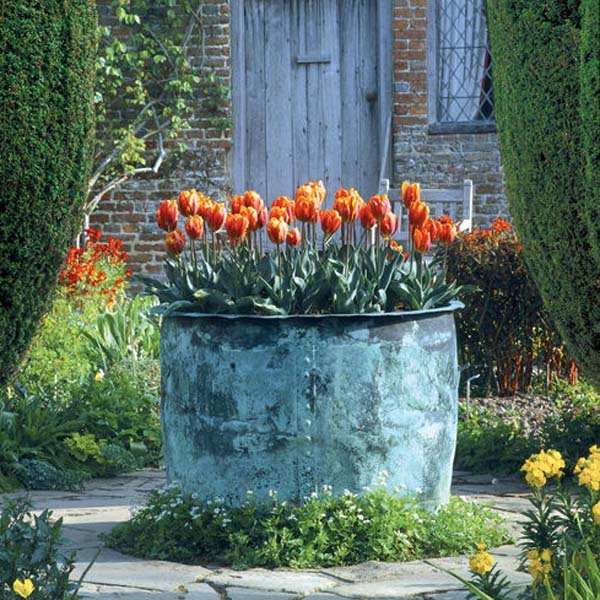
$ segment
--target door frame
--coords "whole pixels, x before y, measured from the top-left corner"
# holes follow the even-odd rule
[[[245,124],[246,120],[245,91],[245,67],[244,0],[230,0],[230,33],[232,108],[233,131],[232,150],[233,155],[231,179],[234,193],[243,193],[245,186],[245,150],[245,135],[245,127],[237,126],[239,122]],[[378,126],[379,154],[380,172],[391,172],[391,154],[388,150],[393,141],[392,92],[393,69],[392,64],[392,29],[393,21],[392,0],[377,0],[377,20],[378,24],[377,41],[379,121]],[[392,124],[388,131],[388,123]]]

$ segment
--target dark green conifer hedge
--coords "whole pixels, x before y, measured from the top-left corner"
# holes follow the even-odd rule
[[[599,39],[598,0],[487,0],[497,121],[507,197],[515,227],[523,244],[525,258],[548,311],[584,374],[600,385],[600,255],[599,249],[600,215],[600,195],[598,187],[599,159],[599,115],[598,50]]]
[[[65,254],[81,222],[82,204],[89,174],[93,128],[93,89],[97,28],[95,4],[92,0],[6,0],[0,3],[0,361],[0,385],[7,382],[30,342],[48,305]]]

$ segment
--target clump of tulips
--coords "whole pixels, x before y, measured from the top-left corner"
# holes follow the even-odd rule
[[[157,211],[157,225],[166,232],[165,242],[168,253],[165,264],[168,283],[145,278],[148,288],[173,310],[216,313],[295,314],[354,313],[428,309],[447,305],[465,289],[446,281],[442,262],[438,259],[425,260],[423,255],[429,251],[433,243],[450,244],[456,237],[456,226],[450,217],[430,218],[428,205],[421,201],[419,184],[405,182],[402,187],[402,200],[408,212],[410,230],[408,248],[404,249],[393,239],[400,223],[386,195],[374,195],[366,203],[355,189],[337,189],[332,208],[323,207],[327,192],[322,181],[305,183],[296,190],[295,198],[278,196],[268,210],[258,192],[250,191],[234,196],[229,206],[215,202],[196,190],[182,191],[177,200],[164,200]],[[180,216],[185,219],[183,230],[179,225]]]

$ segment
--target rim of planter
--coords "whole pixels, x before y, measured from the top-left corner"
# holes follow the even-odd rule
[[[432,314],[436,314],[452,312],[462,309],[465,305],[459,301],[452,301],[451,303],[443,307],[421,310],[399,311],[387,312],[353,313],[298,314],[274,315],[261,315],[249,313],[237,314],[239,313],[205,313],[189,311],[175,312],[168,314],[163,318],[212,318],[232,320],[246,319],[259,320],[285,320],[290,319],[313,320],[318,320],[332,318],[388,318],[393,317],[401,319],[411,319]],[[162,314],[167,308],[157,307],[156,314]]]

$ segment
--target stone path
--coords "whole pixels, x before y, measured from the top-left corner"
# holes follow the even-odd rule
[[[464,600],[466,593],[458,581],[421,561],[406,563],[389,563],[369,562],[350,567],[303,570],[277,569],[272,571],[261,569],[242,571],[212,567],[196,567],[160,561],[144,561],[102,547],[94,564],[85,577],[82,598],[89,600],[338,600],[346,599],[397,600],[412,598],[423,600]],[[84,492],[32,492],[31,499],[37,509],[50,508],[56,517],[63,517],[64,531],[69,547],[77,550],[78,561],[74,576],[77,580],[101,547],[98,534],[110,530],[116,523],[129,519],[129,506],[142,503],[149,490],[165,484],[164,471],[147,470],[109,480],[95,480],[87,485]],[[507,526],[517,538],[519,530],[518,522],[527,506],[527,489],[515,480],[497,480],[487,476],[473,476],[458,472],[454,476],[453,494],[489,503],[507,520]],[[512,546],[504,546],[492,552],[500,565],[515,584],[525,584],[530,580],[527,574],[516,571],[518,550]],[[468,578],[466,557],[432,559],[433,564],[448,568]]]

